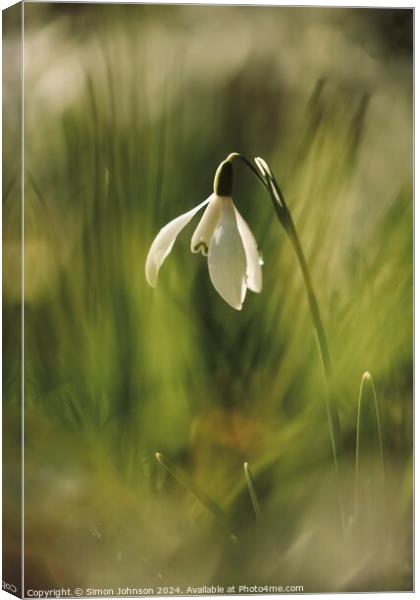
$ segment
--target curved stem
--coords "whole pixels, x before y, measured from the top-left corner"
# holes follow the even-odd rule
[[[241,160],[257,177],[263,184],[266,188],[266,184],[264,179],[261,174],[247,158],[238,153],[231,153],[226,159],[226,161],[232,161],[235,159]]]
[[[322,366],[325,389],[325,400],[331,443],[335,466],[337,469],[338,463],[337,455],[338,451],[337,446],[341,437],[341,427],[338,414],[335,406],[331,401],[331,395],[330,384],[332,367],[325,329],[323,324],[317,299],[313,287],[309,271],[299,238],[296,229],[289,213],[289,226],[287,233],[290,240],[295,251],[304,281],[309,305],[313,322],[318,348]]]
[[[338,500],[341,524],[343,535],[345,535],[346,529],[340,477],[339,472],[338,452],[341,445],[342,432],[339,417],[331,391],[331,373],[332,369],[329,349],[325,329],[323,324],[317,299],[314,291],[310,274],[297,231],[286,204],[284,203],[285,211],[286,209],[288,227],[285,228],[294,249],[301,271],[305,285],[310,309],[314,327],[317,344],[321,361],[325,391],[324,396],[325,407],[327,415],[328,427],[337,485]]]
[[[327,339],[318,303],[307,264],[299,237],[292,217],[280,187],[267,163],[260,158],[256,159],[259,171],[255,167],[250,161],[238,153],[231,153],[227,160],[239,159],[247,165],[258,178],[269,193],[277,216],[288,236],[296,255],[305,286],[321,362],[325,389],[325,401],[331,445],[336,473],[338,473],[338,444],[341,439],[341,428],[338,413],[335,406],[331,401],[330,383],[331,379],[331,362]]]

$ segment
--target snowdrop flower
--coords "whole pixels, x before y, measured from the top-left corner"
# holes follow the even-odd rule
[[[228,304],[237,310],[241,310],[248,289],[258,293],[262,287],[262,278],[260,258],[256,241],[247,224],[236,208],[231,197],[233,174],[232,163],[228,160],[221,163],[216,173],[214,184],[214,192],[202,203],[171,221],[160,230],[153,242],[148,254],[145,268],[146,278],[150,286],[156,287],[160,267],[171,251],[178,235],[190,221],[202,208],[206,208],[195,230],[191,240],[191,252],[200,253],[208,258],[209,275],[215,289]]]

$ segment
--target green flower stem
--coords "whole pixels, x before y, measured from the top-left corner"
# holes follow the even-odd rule
[[[226,159],[226,161],[230,161],[231,162],[236,159],[241,160],[256,176],[262,183],[266,188],[267,186],[265,180],[260,173],[251,162],[245,157],[238,153],[231,153]]]
[[[327,339],[317,299],[314,290],[310,274],[299,237],[293,220],[280,187],[268,165],[260,158],[255,159],[258,169],[247,159],[238,153],[232,153],[225,159],[231,161],[238,159],[245,163],[258,178],[269,193],[277,216],[286,232],[295,252],[303,278],[314,328],[322,366],[323,377],[325,388],[325,401],[331,445],[335,468],[338,474],[338,453],[342,435],[338,413],[335,406],[331,401],[331,392],[330,388],[331,376],[331,362]]]
[[[332,370],[331,361],[325,329],[323,324],[317,299],[314,291],[310,274],[300,241],[298,234],[291,216],[283,199],[285,214],[285,229],[295,251],[301,271],[306,289],[308,301],[313,322],[316,340],[321,361],[325,392],[324,393],[324,401],[326,410],[330,440],[338,491],[338,500],[342,530],[344,536],[346,529],[341,484],[339,472],[339,467],[338,454],[341,447],[342,434],[339,416],[334,401],[332,401],[331,384],[331,372]]]
[[[303,277],[312,318],[321,361],[325,388],[325,402],[334,461],[337,468],[338,462],[337,453],[342,434],[338,413],[335,406],[331,401],[331,392],[330,388],[331,372],[332,368],[327,339],[321,316],[319,307],[312,283],[309,271],[298,235],[293,222],[289,214],[290,219],[286,231],[294,249],[301,271]]]

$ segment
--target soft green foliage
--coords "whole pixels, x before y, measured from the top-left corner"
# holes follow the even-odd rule
[[[306,591],[411,590],[412,311],[412,235],[411,62],[409,53],[387,45],[371,11],[245,7],[29,4],[25,5],[25,121],[25,306],[26,528],[29,554],[37,557],[36,576],[48,585],[106,585],[302,584]],[[323,397],[324,384],[306,295],[295,254],[263,188],[249,170],[235,162],[233,198],[254,232],[264,258],[262,294],[250,294],[241,313],[228,307],[209,284],[206,261],[188,249],[194,225],[181,234],[161,271],[156,289],[148,288],[144,275],[145,256],[158,229],[211,194],[217,164],[231,152],[263,157],[274,170],[295,221],[316,292],[331,351],[334,398],[343,429],[340,476],[346,519],[353,514],[358,387],[366,368],[374,375],[380,405],[388,497],[377,499],[375,527],[367,540],[357,527],[343,541]],[[174,464],[226,514],[239,542],[233,544],[203,501],[170,475]],[[19,284],[5,290],[5,318],[16,318]],[[256,521],[248,493],[256,490],[264,521]],[[244,478],[243,462],[252,464],[253,480]],[[13,239],[4,239],[13,266]],[[165,455],[164,469],[156,463],[155,452]],[[11,413],[17,397],[6,393]]]

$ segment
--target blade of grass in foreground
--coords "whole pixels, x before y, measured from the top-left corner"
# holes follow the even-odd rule
[[[248,463],[246,461],[243,466],[247,485],[258,526],[260,531],[264,531],[264,535],[268,541],[277,560],[281,560],[281,553],[278,548],[277,541],[268,523],[263,521],[263,516],[258,499],[255,488],[254,480]]]
[[[251,500],[257,521],[261,519],[261,511],[256,493],[253,478],[247,462],[244,462],[244,468],[245,476]]]
[[[360,469],[361,461],[369,455],[379,464],[382,491],[384,491],[384,483],[385,477],[381,425],[378,402],[374,383],[370,372],[365,372],[362,378],[359,396],[356,439],[355,480],[354,521],[356,521],[358,514],[358,508],[360,497]]]
[[[229,533],[232,541],[237,541],[237,537],[231,530],[227,516],[217,503],[213,500],[195,484],[189,475],[170,460],[157,452],[155,455],[156,459],[161,466],[181,485],[189,492],[197,498],[207,509],[224,529]]]

